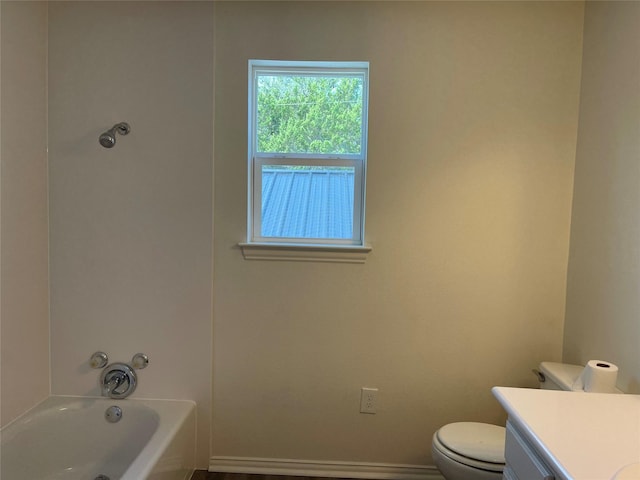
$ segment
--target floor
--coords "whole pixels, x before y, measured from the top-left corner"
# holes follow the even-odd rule
[[[209,472],[202,470],[196,470],[190,480],[339,480],[341,479],[318,477],[291,476],[279,475],[246,474],[238,473],[229,473]]]

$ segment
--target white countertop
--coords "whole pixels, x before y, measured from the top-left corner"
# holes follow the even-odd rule
[[[605,394],[502,387],[493,387],[492,392],[507,412],[510,419],[544,459],[565,480],[610,480],[625,466],[640,462],[640,395]]]

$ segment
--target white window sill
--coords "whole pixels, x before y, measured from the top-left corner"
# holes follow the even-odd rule
[[[320,245],[292,244],[248,243],[238,243],[242,250],[245,260],[304,261],[311,262],[354,263],[364,264],[368,255],[373,249],[367,246],[350,246],[338,245],[334,246]]]

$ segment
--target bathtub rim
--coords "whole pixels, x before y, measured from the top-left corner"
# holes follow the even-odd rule
[[[92,395],[77,395],[55,394],[50,394],[34,405],[16,417],[0,428],[0,432],[5,430],[15,423],[21,420],[48,401],[52,398],[86,399],[101,400],[126,401],[145,402],[145,401],[156,402],[184,402],[192,404],[196,410],[197,415],[197,404],[195,401],[187,399],[173,399],[149,397],[140,397],[120,399],[111,399],[108,397]]]

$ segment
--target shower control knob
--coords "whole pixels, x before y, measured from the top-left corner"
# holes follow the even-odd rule
[[[104,368],[101,374],[99,382],[102,391],[102,395],[108,397],[116,399],[123,399],[130,395],[135,391],[137,384],[137,376],[134,370],[128,364],[120,363],[114,363]]]

